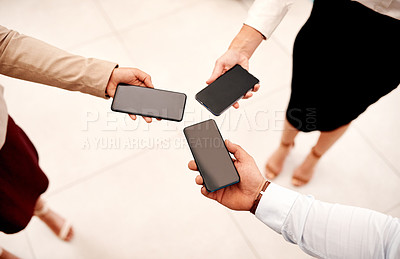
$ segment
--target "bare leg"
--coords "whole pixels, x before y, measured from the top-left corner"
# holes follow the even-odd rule
[[[340,127],[335,130],[328,132],[321,132],[320,136],[317,143],[310,152],[307,156],[303,162],[294,172],[292,179],[292,184],[296,186],[301,186],[309,182],[313,174],[314,169],[320,158],[345,132],[348,128],[351,123]]]
[[[65,233],[64,237],[60,236],[60,235],[63,230],[64,225],[66,224],[66,220],[56,213],[50,209],[47,208],[47,206],[44,201],[40,196],[35,207],[35,216],[38,216],[56,235],[65,241],[69,242],[72,238],[74,233],[72,227],[71,227],[65,230],[69,232]]]
[[[19,259],[19,257],[18,257],[13,254],[9,252],[3,248],[0,247],[0,259]]]
[[[269,159],[266,165],[266,177],[269,179],[274,179],[281,171],[283,167],[284,162],[290,150],[294,144],[294,140],[297,135],[299,131],[295,128],[285,119],[283,132],[282,133],[281,142],[279,146],[272,155]]]

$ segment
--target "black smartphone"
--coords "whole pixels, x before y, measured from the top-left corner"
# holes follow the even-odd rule
[[[211,119],[206,121],[189,126],[184,129],[184,133],[195,161],[199,171],[204,181],[204,185],[208,192],[213,192],[231,185],[238,183],[240,179],[239,175],[235,167],[231,157],[218,128],[214,120]]]
[[[255,84],[259,83],[259,80],[242,67],[239,65],[235,65],[212,83],[197,93],[195,98],[213,114],[217,116],[221,115],[224,111],[245,95],[249,90],[253,88]]]
[[[125,84],[118,84],[111,107],[112,111],[114,111],[150,117],[175,121],[182,121],[187,96],[183,93],[173,92],[169,91]]]

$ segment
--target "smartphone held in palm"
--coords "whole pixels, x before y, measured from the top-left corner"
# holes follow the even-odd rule
[[[240,179],[239,175],[235,167],[231,157],[225,145],[224,141],[214,120],[211,119],[206,121],[189,126],[184,129],[184,133],[195,161],[198,169],[204,181],[204,185],[208,192],[213,192],[231,185],[238,183]]]
[[[200,102],[204,106],[213,114],[217,116],[221,115],[223,112],[231,106],[253,88],[255,84],[259,83],[259,80],[242,67],[239,65],[235,65],[212,83],[206,87],[196,94],[196,100]]]
[[[183,117],[186,101],[186,95],[182,93],[150,88],[141,86],[136,86],[124,84],[118,84],[111,108],[114,111],[143,116],[176,121],[181,121]]]

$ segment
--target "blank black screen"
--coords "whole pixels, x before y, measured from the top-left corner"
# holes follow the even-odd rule
[[[167,119],[176,121],[180,121],[182,120],[186,99],[186,95],[182,93],[173,92],[145,87],[120,84],[117,88],[112,105],[112,110],[132,114],[140,115],[157,118]]]
[[[200,173],[203,178],[205,186],[209,192],[212,192],[230,185],[239,182],[239,176],[238,174],[220,133],[214,120],[211,119],[185,128],[184,133]]]
[[[219,115],[247,93],[256,84],[260,81],[252,75],[246,70],[239,65],[235,65],[234,67],[229,70],[224,74],[217,79],[212,83],[202,90],[196,95],[196,99],[208,109],[215,115]]]

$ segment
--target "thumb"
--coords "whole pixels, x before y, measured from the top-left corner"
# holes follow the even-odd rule
[[[214,192],[211,193],[207,191],[207,189],[203,186],[201,189],[201,193],[206,197],[213,200],[216,200],[216,193]]]
[[[219,61],[217,61],[215,65],[214,69],[211,76],[206,82],[208,84],[210,84],[215,81],[218,77],[222,75],[223,71],[223,66],[221,62]]]
[[[145,84],[145,86],[149,87],[150,88],[154,88],[154,87],[152,83],[151,76],[144,72],[138,69],[134,72],[136,72],[136,77]]]
[[[241,160],[247,156],[249,156],[245,150],[240,146],[229,141],[230,140],[225,140],[225,144],[229,152],[233,154],[236,159],[240,161]]]

